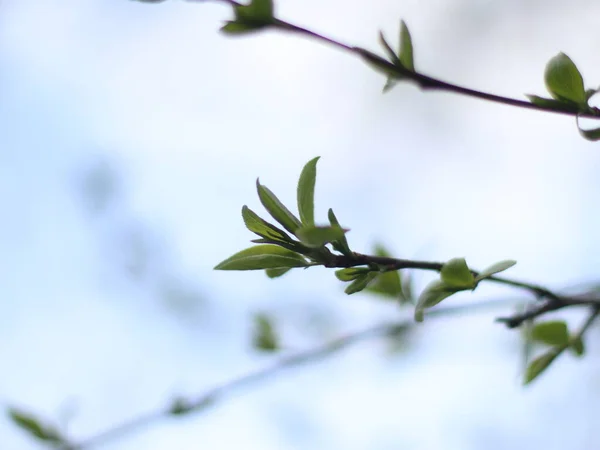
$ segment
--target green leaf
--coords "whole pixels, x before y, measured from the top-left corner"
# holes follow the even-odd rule
[[[596,141],[600,140],[600,128],[590,129],[588,130],[582,129],[579,123],[579,117],[577,117],[576,120],[577,125],[579,133],[581,134],[581,136],[590,141]]]
[[[220,31],[226,34],[233,35],[237,35],[249,33],[259,31],[265,27],[265,25],[261,24],[248,23],[244,22],[232,21],[226,21],[225,25],[221,27]]]
[[[314,193],[316,178],[316,166],[320,157],[316,157],[307,163],[302,170],[297,187],[297,200],[299,213],[301,222],[306,226],[314,226]]]
[[[440,272],[441,279],[446,285],[462,289],[473,289],[476,285],[475,278],[468,267],[464,258],[455,258],[448,261],[442,268]]]
[[[358,277],[373,271],[369,268],[354,267],[350,268],[346,268],[335,271],[335,276],[341,281],[347,282],[354,280]]]
[[[379,274],[376,272],[370,272],[365,274],[358,276],[351,284],[347,286],[344,292],[349,295],[359,292],[366,288],[369,284]]]
[[[296,235],[304,245],[315,248],[321,247],[325,244],[341,240],[339,239],[345,235],[343,234],[347,231],[337,226],[305,226],[296,230]]]
[[[55,444],[66,444],[66,439],[61,436],[57,429],[47,424],[42,423],[42,421],[29,413],[23,411],[15,408],[9,408],[8,411],[9,416],[14,423],[22,429],[28,432],[32,436],[39,440]]]
[[[236,19],[243,21],[249,21],[264,22],[268,23],[273,21],[274,17],[274,6],[272,0],[253,0],[247,5],[236,5],[235,8]]]
[[[569,336],[567,324],[563,321],[548,321],[535,324],[531,331],[530,336],[532,340],[553,346],[567,346],[569,343]]]
[[[552,109],[560,111],[569,111],[574,113],[579,112],[581,108],[577,105],[570,102],[566,102],[558,100],[550,99],[533,95],[525,94],[532,104],[546,108]]]
[[[581,336],[573,336],[570,338],[569,345],[569,350],[575,355],[580,357],[584,355],[585,351],[585,347],[582,339]]]
[[[242,207],[242,217],[247,228],[254,233],[264,238],[272,241],[293,242],[293,240],[284,231],[260,218],[260,217],[245,205]]]
[[[400,301],[405,300],[402,289],[399,271],[386,271],[388,272],[379,273],[375,279],[366,289],[366,291],[384,296],[385,297]]]
[[[565,54],[561,52],[550,60],[546,66],[545,73],[545,80],[546,86],[552,97],[558,100],[564,100],[573,102],[579,105],[587,105],[586,93],[584,87],[583,79],[578,69],[571,59]]]
[[[385,51],[388,56],[393,64],[396,64],[401,65],[400,59],[398,57],[392,48],[388,43],[385,38],[384,34],[380,30],[379,35],[379,40]]]
[[[215,270],[255,270],[279,268],[283,268],[306,267],[310,265],[300,254],[294,252],[276,245],[263,244],[251,247],[241,251],[231,256],[214,267]]]
[[[398,72],[392,64],[374,53],[362,48],[357,47],[353,47],[353,50],[362,58],[364,62],[371,66],[374,69],[388,76],[389,77],[398,78],[402,76],[402,74]]]
[[[254,320],[254,329],[252,341],[254,347],[259,350],[266,352],[272,352],[278,350],[279,348],[278,338],[275,329],[274,323],[272,318],[266,314],[260,313],[255,315]]]
[[[506,270],[510,268],[516,264],[516,261],[512,260],[504,260],[490,266],[484,270],[480,272],[476,278],[476,281],[479,281],[485,278],[487,278]]]
[[[525,385],[529,384],[548,368],[556,358],[562,351],[561,349],[557,348],[553,348],[548,351],[530,362],[526,370],[524,380]]]
[[[288,268],[274,268],[270,269],[266,269],[265,272],[268,277],[272,279],[280,277],[287,273],[287,272],[292,269]]]
[[[335,240],[337,241],[332,241],[332,245],[334,249],[338,251],[344,255],[348,256],[352,254],[352,252],[349,247],[345,234],[339,238],[341,239]],[[331,207],[328,211],[328,218],[332,226],[342,228],[339,223]]]
[[[410,71],[414,71],[413,48],[411,36],[407,26],[403,19],[401,20],[400,29],[400,44],[399,59],[403,67]]]
[[[270,215],[288,231],[295,234],[295,231],[302,226],[300,220],[286,208],[272,192],[265,186],[261,185],[258,179],[257,179],[256,183],[258,195],[261,202]]]
[[[455,287],[450,286],[441,280],[434,280],[426,286],[426,287],[419,297],[415,309],[415,321],[422,322],[424,318],[424,310],[434,306],[460,290]]]

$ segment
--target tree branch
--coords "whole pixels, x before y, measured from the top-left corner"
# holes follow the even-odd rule
[[[336,354],[349,347],[371,338],[393,334],[414,327],[414,322],[410,316],[402,319],[378,324],[334,339],[317,347],[282,358],[270,366],[243,375],[209,389],[195,398],[178,398],[168,407],[144,414],[92,436],[77,443],[71,443],[58,448],[62,450],[86,450],[114,440],[160,420],[173,416],[203,412],[213,405],[220,399],[238,389],[245,388],[272,378],[286,370],[318,362]],[[444,317],[456,314],[494,308],[517,302],[517,300],[492,300],[475,304],[447,306],[426,312],[427,317]]]
[[[539,285],[503,277],[493,276],[483,280],[524,290],[535,296],[541,302],[524,312],[510,317],[498,318],[497,321],[506,324],[510,329],[520,326],[524,321],[533,319],[545,313],[573,306],[587,306],[600,307],[600,294],[593,295],[589,293],[569,296],[559,294]],[[402,259],[353,253],[352,255],[331,255],[331,259],[324,263],[324,267],[339,268],[346,268],[360,266],[376,266],[387,271],[406,269],[416,269],[440,272],[445,264],[436,262]],[[473,271],[473,276],[478,276],[479,272]]]
[[[482,100],[506,105],[521,108],[571,116],[581,118],[600,119],[600,109],[596,107],[588,107],[588,111],[581,111],[577,105],[565,104],[561,107],[552,107],[535,104],[528,101],[501,96],[468,88],[447,82],[405,68],[400,65],[395,64],[365,49],[349,45],[303,27],[276,18],[270,23],[266,23],[264,27],[306,36],[350,53],[376,65],[400,79],[407,79],[416,83],[421,89],[439,90]],[[216,2],[225,3],[235,7],[244,6],[240,3],[232,0],[211,0]]]

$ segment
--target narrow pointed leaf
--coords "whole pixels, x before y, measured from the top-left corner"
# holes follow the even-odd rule
[[[337,240],[332,242],[334,249],[347,256],[353,254],[349,247],[345,233]],[[342,228],[339,223],[331,207],[328,211],[328,218],[332,226]]]
[[[561,352],[561,349],[553,348],[548,351],[530,362],[526,370],[524,380],[525,385],[530,383],[534,380],[547,369]]]
[[[394,87],[398,84],[398,78],[396,78],[388,77],[384,86],[382,90],[382,93],[386,93],[388,92]]]
[[[447,262],[442,268],[440,273],[441,279],[446,285],[462,289],[470,289],[474,288],[476,283],[475,278],[468,267],[464,258],[454,258]]]
[[[525,94],[532,104],[546,108],[553,109],[559,111],[569,111],[574,113],[579,112],[581,108],[576,104],[571,102],[567,102],[558,100],[541,97],[535,95]]]
[[[570,343],[569,350],[575,355],[580,357],[584,355],[585,351],[585,347],[583,341],[581,337],[576,336],[571,338]]]
[[[362,58],[364,62],[371,66],[373,69],[386,75],[389,77],[396,78],[404,76],[399,70],[398,66],[394,66],[389,62],[374,53],[364,49],[358,47],[354,47],[353,50]]]
[[[369,284],[379,274],[376,272],[369,272],[358,277],[349,285],[347,287],[344,292],[349,295],[359,292],[366,288]]]
[[[512,260],[505,260],[494,264],[481,272],[480,272],[476,278],[477,282],[485,278],[489,277],[506,270],[510,268],[516,264],[516,261]]]
[[[228,21],[221,27],[220,31],[226,34],[233,35],[238,35],[250,33],[259,31],[265,27],[265,25],[248,22]]]
[[[567,346],[569,343],[569,335],[567,325],[564,321],[548,321],[535,324],[531,331],[530,337],[534,341],[554,346]]]
[[[450,286],[441,280],[435,280],[428,284],[419,297],[415,309],[415,320],[418,322],[422,322],[424,317],[424,309],[431,308],[458,291],[455,287]]]
[[[321,247],[328,243],[339,241],[341,237],[343,237],[346,230],[336,226],[305,226],[307,227],[302,227],[296,230],[296,235],[300,240],[301,242],[307,246],[315,248]]]
[[[413,48],[411,35],[403,19],[400,25],[400,42],[399,59],[403,67],[410,71],[414,71]]]
[[[290,268],[274,268],[270,269],[266,269],[265,272],[268,277],[274,279],[272,278],[277,278],[282,276],[291,270]]]
[[[254,233],[266,239],[273,241],[293,242],[289,235],[277,227],[265,221],[245,205],[242,207],[242,217],[247,228]]]
[[[558,100],[565,100],[573,102],[579,105],[587,103],[586,94],[582,76],[574,63],[567,55],[561,52],[550,60],[546,67],[544,75],[546,86],[552,97]]]
[[[383,47],[391,62],[395,64],[401,64],[400,60],[392,48],[388,43],[385,38],[384,34],[380,30],[379,35],[379,41]]]
[[[354,268],[346,268],[335,271],[335,276],[341,281],[347,282],[352,281],[359,277],[373,271],[369,268],[353,267]]]
[[[214,268],[216,270],[255,270],[279,268],[283,268],[306,267],[310,265],[302,256],[294,252],[276,245],[262,244],[241,251],[235,254],[223,261]]]
[[[300,219],[303,225],[308,226],[314,226],[314,193],[316,178],[316,166],[320,157],[316,157],[307,163],[302,170],[297,187],[297,200]]]
[[[278,222],[288,231],[295,234],[295,231],[302,226],[300,220],[284,206],[274,194],[265,186],[261,185],[257,178],[256,186],[260,201],[272,217]]]
[[[8,413],[11,420],[19,427],[31,435],[39,440],[55,444],[61,444],[67,442],[54,427],[44,423],[39,419],[28,413],[15,408],[9,408]]]

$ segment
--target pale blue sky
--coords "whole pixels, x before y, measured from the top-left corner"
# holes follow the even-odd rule
[[[367,251],[375,241],[384,241],[399,256],[441,260],[462,255],[476,268],[508,257],[519,262],[510,275],[558,287],[594,279],[600,260],[597,170],[600,165],[600,146],[581,140],[570,118],[517,110],[400,85],[388,95],[381,95],[382,77],[352,57],[313,42],[272,33],[243,39],[229,39],[216,31],[230,14],[224,6],[171,1],[156,6],[127,1],[4,1],[0,16],[0,201],[5,212],[0,240],[0,356],[5,368],[0,374],[0,400],[54,417],[76,405],[70,428],[75,437],[85,437],[137,414],[159,408],[176,395],[195,394],[272,361],[247,347],[251,313],[261,308],[277,311],[290,327],[287,345],[298,350],[318,343],[319,336],[302,336],[305,311],[316,306],[333,319],[336,332],[350,332],[402,313],[367,296],[345,297],[340,284],[325,270],[298,271],[273,282],[259,273],[215,273],[212,266],[250,243],[239,213],[243,203],[260,211],[253,184],[257,176],[286,202],[293,203],[296,179],[304,163],[318,154],[317,219],[333,206],[355,249]],[[468,318],[430,321],[414,337],[412,352],[387,359],[381,341],[369,341],[328,362],[281,375],[277,380],[228,398],[206,414],[161,423],[103,447],[108,449],[237,448],[258,449],[475,449],[494,445],[498,448],[595,449],[598,355],[590,338],[590,357],[579,362],[568,356],[529,390],[519,387],[516,334],[493,323],[495,311]],[[600,83],[596,3],[533,1],[386,1],[375,2],[283,0],[278,5],[283,18],[375,51],[380,28],[394,41],[400,17],[406,20],[413,34],[417,69],[450,81],[504,95],[544,94],[543,67],[560,50],[570,55],[594,88]],[[123,181],[120,197],[109,213],[93,218],[85,210],[78,188],[82,171],[100,159],[114,164]],[[122,231],[143,229],[157,242],[157,259],[142,282],[123,275]],[[165,306],[160,293],[171,276],[182,278],[207,303],[182,320]],[[6,449],[39,448],[5,420],[0,423]],[[475,301],[508,292],[484,287],[462,300]]]

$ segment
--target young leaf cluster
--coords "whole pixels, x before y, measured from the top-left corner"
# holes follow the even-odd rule
[[[298,217],[285,206],[272,191],[257,180],[256,185],[258,197],[266,210],[278,225],[266,221],[245,205],[242,209],[242,217],[247,228],[260,237],[252,241],[258,245],[242,250],[218,264],[214,269],[221,270],[266,270],[267,275],[272,278],[278,277],[295,268],[329,264],[333,256],[329,246],[342,254],[351,254],[345,235],[348,230],[341,227],[332,210],[329,210],[329,225],[315,225],[314,214],[314,193],[316,178],[316,167],[319,157],[315,157],[304,166],[297,184],[297,199]]]
[[[423,322],[425,309],[430,308],[438,304],[443,300],[458,292],[469,290],[474,290],[481,281],[491,277],[496,274],[506,270],[515,265],[517,261],[507,260],[496,263],[479,273],[474,272],[468,267],[464,258],[454,258],[445,263],[440,271],[440,278],[431,282],[420,295],[415,310],[415,320],[419,322]]]
[[[547,108],[565,111],[570,111],[579,115],[584,113],[595,114],[598,109],[589,105],[589,101],[592,96],[598,92],[598,89],[585,89],[583,77],[574,63],[567,55],[562,52],[555,56],[547,63],[544,74],[544,78],[546,87],[552,98],[551,99],[533,95],[526,95],[533,104]],[[600,140],[600,128],[589,130],[582,129],[577,121],[577,125],[581,135],[585,138],[593,141]]]
[[[579,357],[583,356],[585,349],[581,333],[570,334],[566,321],[544,321],[536,324],[532,327],[527,338],[530,342],[544,346],[546,349],[543,353],[531,361],[526,368],[524,379],[524,384],[528,384],[540,375],[567,349],[571,351],[574,355]]]

